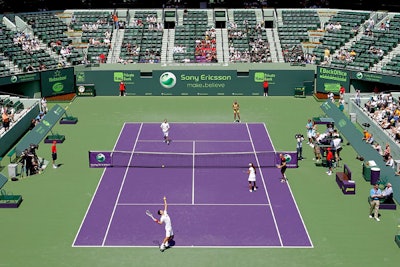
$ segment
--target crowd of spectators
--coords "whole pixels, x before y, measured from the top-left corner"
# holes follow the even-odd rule
[[[17,46],[21,47],[24,51],[28,53],[32,53],[34,51],[40,50],[40,46],[39,42],[36,38],[32,38],[29,34],[22,32],[16,32],[14,37],[13,39],[13,43]]]
[[[272,62],[269,43],[265,35],[265,29],[262,23],[258,23],[252,26],[249,24],[247,20],[244,20],[239,27],[236,21],[229,21],[228,24],[229,55],[229,62],[244,62],[261,63]]]
[[[398,143],[400,143],[400,110],[399,99],[395,100],[390,92],[388,93],[382,93],[376,94],[369,99],[364,105],[364,111],[367,112],[372,119],[379,124],[382,129],[387,131],[392,138]]]
[[[215,63],[217,62],[216,41],[216,33],[215,28],[211,28],[206,30],[204,34],[204,38],[202,39],[196,39],[195,42],[195,58],[196,62],[203,63]]]

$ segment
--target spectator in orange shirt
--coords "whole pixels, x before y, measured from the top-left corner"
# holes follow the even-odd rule
[[[363,131],[363,136],[362,140],[366,141],[367,143],[370,138],[371,138],[371,134],[366,130]]]
[[[117,15],[115,14],[113,14],[112,17],[114,24],[115,29],[119,29],[119,20]]]

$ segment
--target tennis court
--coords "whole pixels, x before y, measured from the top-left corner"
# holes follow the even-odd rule
[[[159,123],[124,123],[114,148],[113,167],[106,167],[72,246],[100,247],[104,246],[155,247],[164,235],[164,227],[153,222],[145,213],[147,209],[156,214],[157,210],[163,208],[162,197],[167,196],[169,205],[168,210],[172,220],[175,236],[175,247],[314,247],[302,219],[291,191],[290,184],[280,182],[280,171],[275,167],[276,161],[275,150],[265,125],[261,123],[172,123],[170,134],[172,141],[170,145],[164,144]],[[246,173],[249,161],[257,166],[258,191],[249,193]]]

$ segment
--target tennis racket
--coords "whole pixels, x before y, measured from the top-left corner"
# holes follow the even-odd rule
[[[146,210],[146,215],[150,217],[153,221],[157,221],[157,220],[152,214],[149,210]]]

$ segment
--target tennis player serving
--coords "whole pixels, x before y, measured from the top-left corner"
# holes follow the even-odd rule
[[[169,241],[173,240],[174,236],[171,220],[167,212],[167,200],[165,196],[164,195],[163,201],[164,199],[164,208],[162,211],[161,208],[158,212],[159,216],[160,214],[161,216],[159,220],[156,219],[155,222],[161,225],[162,224],[164,223],[165,225],[165,231],[166,233],[161,245],[160,246],[160,251],[162,252],[166,250],[170,245]]]

